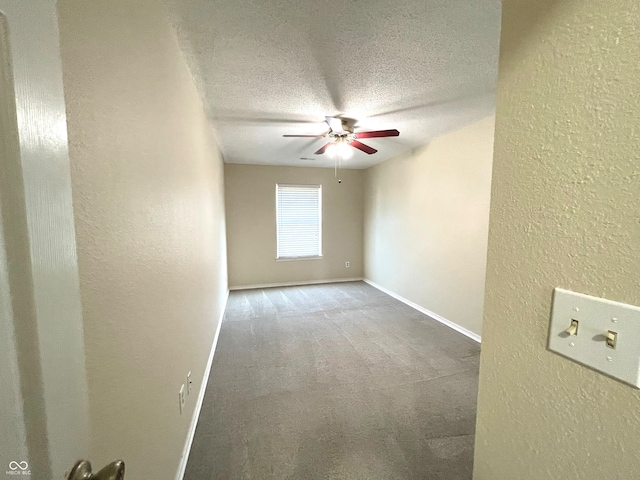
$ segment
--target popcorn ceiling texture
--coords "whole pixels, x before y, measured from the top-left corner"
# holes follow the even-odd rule
[[[552,291],[555,286],[640,306],[640,156],[640,95],[640,9],[636,0],[538,1],[504,0],[487,276],[474,475],[475,480],[616,479],[637,479],[640,459],[640,391],[546,351]]]
[[[349,168],[364,168],[425,144],[436,136],[458,129],[493,113],[500,24],[500,0],[469,0],[452,2],[447,0],[359,0],[343,1],[283,0],[279,1],[245,0],[164,0],[200,92],[203,97],[227,162],[322,167],[334,167],[327,155],[314,156],[313,152],[326,143],[324,139],[281,138],[283,134],[321,134],[327,132],[324,115],[342,114],[355,118],[363,129],[396,128],[402,133],[398,138],[374,139],[366,141],[380,152],[371,156],[355,150]],[[314,162],[300,161],[300,157],[316,158]]]

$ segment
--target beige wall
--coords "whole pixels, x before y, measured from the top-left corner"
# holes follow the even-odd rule
[[[430,143],[409,153],[384,162],[367,170],[365,185],[365,277],[379,285],[476,334],[481,334],[493,142],[494,117],[489,117],[464,128],[436,139]]]
[[[475,480],[637,479],[640,465],[640,392],[546,350],[552,291],[555,286],[640,306],[640,161],[639,84],[640,74],[640,11],[636,0],[530,1],[504,0],[490,230],[474,476]]]
[[[91,430],[90,460],[98,467],[119,457],[126,461],[128,478],[168,480],[175,478],[227,289],[223,183],[223,165],[199,97],[159,1],[107,0],[103,1],[61,0],[58,5],[67,110],[81,289],[83,306]],[[178,390],[192,370],[195,390],[188,396],[183,414],[179,413]]]
[[[225,164],[229,281],[230,287],[253,285],[361,277],[363,272],[362,246],[363,242],[363,172],[359,170],[339,170],[338,177],[343,181],[339,185],[332,169],[301,167],[280,167]],[[318,260],[307,260],[276,262],[275,183],[308,184],[321,184],[323,189],[323,258]],[[345,261],[350,261],[350,268],[345,268]]]

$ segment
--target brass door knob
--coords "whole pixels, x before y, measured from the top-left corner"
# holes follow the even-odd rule
[[[124,480],[125,467],[124,462],[120,460],[110,463],[98,472],[93,474],[90,462],[85,460],[80,460],[73,466],[66,480]]]

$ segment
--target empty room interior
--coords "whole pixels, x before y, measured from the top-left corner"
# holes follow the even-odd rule
[[[0,301],[2,408],[0,460],[11,474],[38,479],[389,479],[478,480],[631,479],[640,476],[640,250],[640,94],[640,11],[632,0],[596,1],[454,0],[341,1],[109,0],[0,0]]]

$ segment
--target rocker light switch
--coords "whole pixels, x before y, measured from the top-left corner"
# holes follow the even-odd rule
[[[553,303],[549,336],[548,349],[583,365],[634,386],[640,389],[640,307],[625,304],[556,288],[553,297]]]

